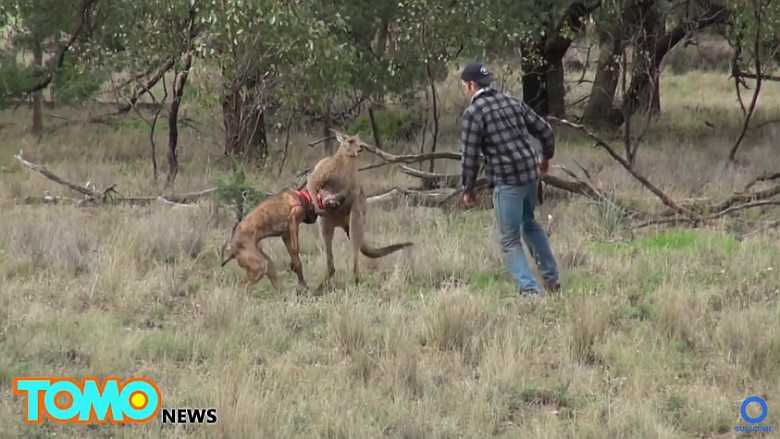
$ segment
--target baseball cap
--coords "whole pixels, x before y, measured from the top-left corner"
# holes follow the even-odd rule
[[[489,84],[492,80],[492,75],[484,65],[478,62],[474,62],[465,66],[461,74],[461,79],[468,82],[471,81],[484,85]]]

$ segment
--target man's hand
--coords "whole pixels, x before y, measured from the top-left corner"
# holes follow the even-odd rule
[[[549,169],[549,160],[543,157],[540,166],[541,175],[544,176],[548,175]]]
[[[463,201],[467,208],[471,209],[472,208],[476,206],[476,196],[472,193],[464,193],[463,197]]]

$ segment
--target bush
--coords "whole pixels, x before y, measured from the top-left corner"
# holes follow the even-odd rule
[[[224,208],[229,207],[233,209],[236,215],[236,220],[240,221],[246,213],[250,211],[266,198],[266,194],[253,188],[247,183],[245,173],[240,169],[236,169],[231,173],[224,177],[219,177],[215,178],[215,185],[217,188],[214,199],[218,207]]]
[[[375,118],[380,135],[383,140],[396,141],[406,141],[413,140],[419,134],[423,127],[422,117],[418,114],[411,112],[405,112],[390,110],[374,111]],[[359,135],[365,139],[369,139],[373,138],[373,132],[370,118],[368,114],[364,114],[359,117],[346,128],[347,132],[352,135]]]

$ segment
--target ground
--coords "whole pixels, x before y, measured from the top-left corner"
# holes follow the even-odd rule
[[[377,245],[411,239],[417,246],[376,261],[361,259],[365,282],[358,288],[350,283],[348,242],[340,232],[336,238],[337,288],[320,299],[278,297],[264,278],[248,297],[238,286],[243,272],[233,262],[220,269],[219,251],[232,225],[227,214],[216,214],[208,201],[197,207],[78,207],[20,204],[25,197],[71,193],[17,164],[12,155],[23,149],[24,157],[82,185],[91,180],[99,189],[115,182],[121,194],[156,194],[161,184],[151,183],[148,159],[148,128],[130,124],[116,132],[98,125],[61,128],[38,144],[22,133],[31,118],[26,109],[2,113],[0,198],[5,239],[0,242],[0,421],[6,438],[189,437],[271,438],[629,438],[733,437],[743,398],[760,394],[770,407],[765,424],[780,428],[777,414],[780,366],[779,243],[777,231],[744,230],[731,220],[700,229],[651,229],[631,237],[619,231],[622,220],[611,210],[581,197],[553,198],[537,211],[562,267],[563,295],[536,302],[521,301],[503,265],[491,211],[450,214],[426,208],[371,209],[368,238]],[[739,189],[754,176],[777,165],[776,124],[750,130],[739,168],[723,166],[730,145],[737,136],[741,115],[727,73],[691,72],[677,76],[666,72],[662,83],[663,116],[651,127],[637,167],[674,198],[721,198]],[[145,376],[159,384],[165,407],[216,407],[220,419],[216,425],[163,426],[157,421],[138,426],[24,425],[23,400],[10,392],[14,376]],[[557,129],[559,142],[554,164],[576,169],[575,161],[595,173],[598,186],[649,207],[658,203],[600,149],[594,149],[577,134]],[[214,127],[209,138],[184,129],[176,192],[208,188],[225,167],[220,165],[219,134]],[[313,165],[322,153],[304,145],[318,136],[296,135],[292,147],[302,152],[289,159],[280,177],[270,170],[248,169],[253,185],[274,190],[298,169]],[[317,285],[326,271],[315,226],[303,226],[301,242],[305,273],[310,283]],[[445,92],[448,130],[441,149],[455,149],[455,110],[464,103],[455,75]],[[780,108],[777,84],[765,84],[756,119],[770,121]],[[373,190],[408,181],[394,169],[374,169],[367,184]],[[280,241],[269,242],[272,256],[286,269],[288,259]],[[295,275],[284,271],[285,284],[292,290]],[[589,84],[572,88],[572,102]],[[165,145],[165,132],[159,132],[158,151]]]

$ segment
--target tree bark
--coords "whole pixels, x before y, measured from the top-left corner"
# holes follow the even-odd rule
[[[550,26],[553,21],[548,8],[547,19],[540,27],[548,37],[542,37],[538,40],[527,40],[522,47],[521,52],[523,59],[522,68],[525,73],[522,78],[524,101],[536,112],[541,115],[550,115],[561,118],[565,116],[565,88],[563,59],[571,44],[573,39],[563,35],[563,29],[567,29],[576,34],[582,34],[585,30],[583,19],[589,15],[600,6],[600,2],[592,6],[587,6],[580,2],[576,1],[569,5],[564,15],[555,25]],[[536,2],[539,8],[545,7],[545,2]]]
[[[654,3],[643,10],[636,27],[637,32],[631,32],[637,36],[634,44],[631,80],[627,94],[623,99],[622,110],[624,119],[630,118],[638,111],[656,113],[660,112],[659,79],[659,69],[660,63],[655,62],[657,44],[664,32],[664,20],[657,4]]]
[[[265,158],[268,152],[268,146],[264,108],[262,104],[262,85],[255,75],[237,75],[224,81],[225,85],[225,96],[222,103],[223,113],[223,123],[225,130],[225,155],[237,157],[247,161]],[[223,79],[228,73],[223,71]]]
[[[547,73],[549,66],[542,56],[541,51],[538,44],[534,42],[527,42],[521,51],[522,62],[521,66],[523,70],[522,81],[523,101],[536,113],[543,116],[548,115],[549,111],[549,100],[547,86]]]
[[[657,21],[653,21],[655,17],[648,13],[646,21],[648,25],[644,30],[652,29],[654,25],[657,32],[648,32],[650,37],[643,41],[646,52],[644,56],[639,58],[639,62],[633,74],[628,94],[623,103],[623,117],[630,117],[638,110],[660,111],[660,97],[658,92],[660,88],[658,71],[663,58],[681,41],[690,33],[713,25],[727,22],[731,12],[723,6],[713,4],[707,7],[695,20],[682,23],[664,34],[662,17],[658,17]]]
[[[590,125],[618,125],[622,124],[622,115],[619,116],[613,107],[613,103],[620,77],[620,64],[618,60],[624,50],[624,45],[622,39],[622,26],[617,23],[601,31],[599,37],[600,52],[595,77],[583,116],[583,123]]]
[[[32,122],[31,133],[36,136],[41,136],[43,132],[43,93],[42,88],[33,92],[32,93]],[[33,63],[36,68],[43,69],[43,49],[41,43],[36,39],[33,45]]]
[[[177,149],[178,145],[178,116],[179,110],[183,96],[184,90],[193,61],[194,54],[189,51],[185,57],[184,69],[176,78],[174,82],[173,97],[168,117],[168,128],[169,134],[167,155],[167,159],[169,166],[166,182],[166,187],[172,185],[178,173],[179,166]]]

